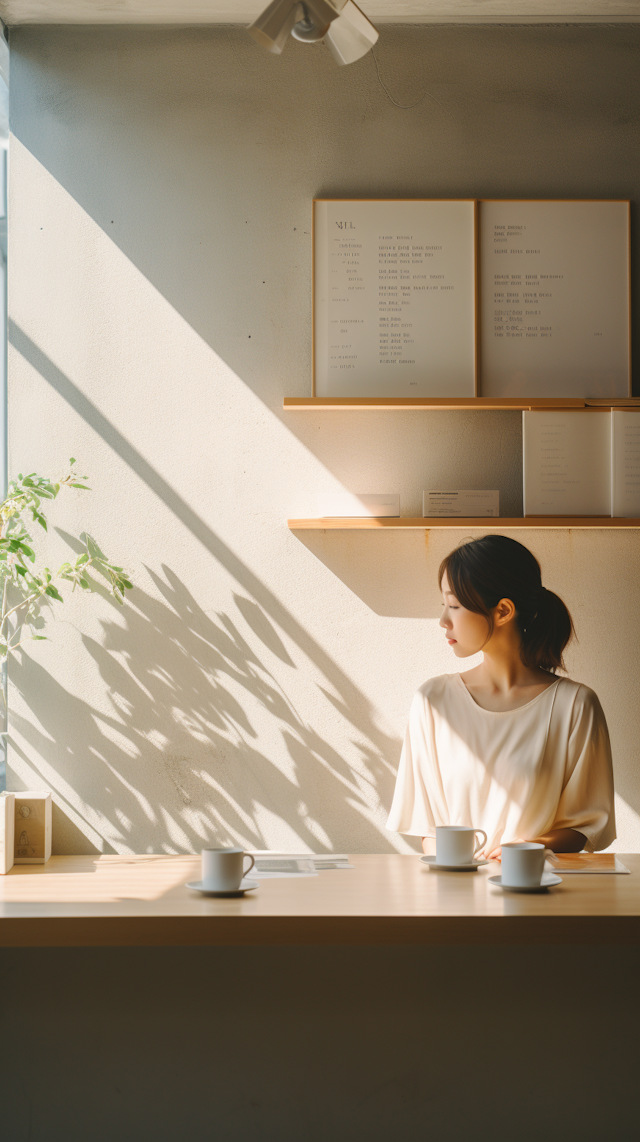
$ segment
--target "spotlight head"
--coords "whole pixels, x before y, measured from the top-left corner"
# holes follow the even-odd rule
[[[274,0],[248,29],[250,35],[262,46],[273,53],[281,54],[290,33],[301,42],[314,42],[324,40],[334,59],[341,66],[355,61],[368,52],[378,39],[378,32],[352,0]]]
[[[288,36],[295,26],[299,26],[298,31],[293,33],[297,39],[313,42],[324,37],[332,21],[338,18],[346,0],[274,0],[248,28],[250,35],[262,46],[273,53],[280,54],[284,47]]]
[[[302,4],[294,0],[272,0],[271,4],[261,13],[248,29],[249,34],[262,46],[274,54],[280,54],[284,47],[288,36],[296,22],[303,18]]]
[[[379,36],[378,31],[352,0],[346,0],[339,17],[332,22],[325,37],[325,42],[335,61],[341,66],[354,62],[362,57],[373,47]]]
[[[305,12],[305,17],[294,25],[291,31],[291,35],[298,40],[304,42],[317,42],[323,40],[330,27],[330,24],[322,25],[317,25],[309,15]]]

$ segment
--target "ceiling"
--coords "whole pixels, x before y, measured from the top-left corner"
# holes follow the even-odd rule
[[[250,23],[269,0],[0,0],[0,17],[9,26],[23,24],[141,24],[187,24]],[[640,0],[359,0],[369,19],[375,22],[447,22],[456,21],[527,22],[640,21]]]

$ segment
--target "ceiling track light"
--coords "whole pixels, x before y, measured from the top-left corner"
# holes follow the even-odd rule
[[[330,27],[330,23],[322,24],[317,24],[305,4],[303,2],[304,17],[294,25],[291,31],[292,36],[302,42],[317,42],[323,40]]]
[[[265,48],[275,54],[281,54],[290,33],[300,42],[311,43],[323,40],[337,64],[343,66],[361,58],[373,47],[380,34],[352,0],[274,0],[248,29],[250,35]]]

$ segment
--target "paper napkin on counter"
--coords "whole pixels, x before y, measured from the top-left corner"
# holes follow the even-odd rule
[[[620,861],[616,854],[608,853],[574,853],[572,854],[556,854],[554,859],[548,859],[545,863],[546,868],[551,872],[566,874],[629,874],[630,870]]]
[[[264,878],[314,876],[320,872],[332,869],[353,868],[347,855],[322,854],[324,855],[279,853],[262,850],[250,853],[255,857],[255,865],[248,875],[260,879]]]

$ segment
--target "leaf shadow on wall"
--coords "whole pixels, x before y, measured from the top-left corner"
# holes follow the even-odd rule
[[[132,734],[123,749],[111,742],[107,750],[123,770],[132,767],[131,742],[137,742],[138,725],[154,731],[162,722],[158,715],[171,695],[186,732],[171,764],[180,782],[191,783],[190,751],[197,740],[226,761],[222,779],[231,783],[219,796],[228,802],[229,819],[216,824],[220,835],[236,835],[262,848],[260,835],[240,807],[254,799],[283,820],[311,847],[360,851],[396,851],[391,838],[366,819],[365,799],[353,771],[326,741],[301,719],[237,627],[242,618],[255,642],[281,659],[289,657],[277,627],[322,676],[322,695],[355,732],[355,747],[364,739],[362,784],[374,784],[382,805],[389,806],[400,743],[377,729],[369,700],[266,586],[86,396],[13,321],[8,331],[12,345],[133,471],[196,538],[213,559],[239,587],[237,620],[223,615],[214,623],[172,571],[165,567],[165,581],[150,572],[165,604],[159,604],[139,588],[123,614],[129,636],[123,647],[120,623],[107,624],[104,646],[85,639]],[[24,655],[22,663],[12,662],[10,676],[48,733],[42,735],[30,722],[19,727],[44,758],[55,756],[56,742],[66,743],[80,763],[67,783],[72,790],[80,788],[87,753],[102,758],[109,729],[115,737],[124,731],[116,717],[100,731],[101,713],[62,689],[36,662]],[[240,687],[240,692],[257,700],[281,722],[283,742],[301,773],[300,792],[293,796],[294,782],[288,783],[258,747],[256,735],[237,697],[217,682],[217,671]],[[187,851],[211,832],[208,826],[186,832],[166,819],[167,841]],[[337,837],[329,832],[333,818],[347,812],[353,827]],[[149,791],[134,789],[133,802],[155,826],[158,817],[143,808]],[[313,812],[306,798],[325,807],[315,816],[316,832],[303,823]],[[119,664],[110,651],[121,650],[130,656],[128,672]],[[247,760],[253,764],[253,792],[247,784]],[[133,710],[129,716],[133,677],[138,683]],[[165,747],[156,749],[158,764],[164,765]],[[339,790],[343,803],[337,815],[334,797]],[[312,774],[302,773],[305,750]],[[317,764],[322,765],[322,779],[315,777]],[[228,727],[234,727],[236,739],[228,738]],[[62,533],[72,548],[78,542]]]
[[[59,810],[74,793],[83,804],[88,824],[114,851],[140,851],[139,838],[153,836],[152,851],[191,852],[205,844],[241,841],[249,847],[264,848],[268,844],[257,821],[262,809],[285,823],[300,845],[314,852],[349,848],[348,838],[370,835],[369,849],[395,851],[393,841],[367,822],[372,799],[389,805],[394,784],[391,758],[396,759],[400,745],[379,733],[367,717],[352,685],[343,685],[332,705],[353,724],[360,761],[357,773],[295,710],[266,659],[278,658],[281,669],[297,669],[281,637],[260,606],[246,595],[235,594],[236,614],[207,615],[178,577],[164,566],[162,576],[149,572],[160,598],[137,589],[117,621],[104,621],[104,641],[82,636],[83,645],[96,664],[108,691],[111,712],[64,690],[39,663],[25,655],[11,665],[11,680],[34,714],[32,720],[12,712],[11,722],[29,747],[23,759],[36,769],[38,756],[51,761],[43,780],[53,789]],[[59,813],[56,830],[56,851],[88,851],[87,837]],[[265,711],[271,720],[267,742],[262,741],[257,722],[264,724]],[[100,789],[99,806],[93,806],[91,790]],[[167,725],[174,725],[172,740],[167,740]]]

